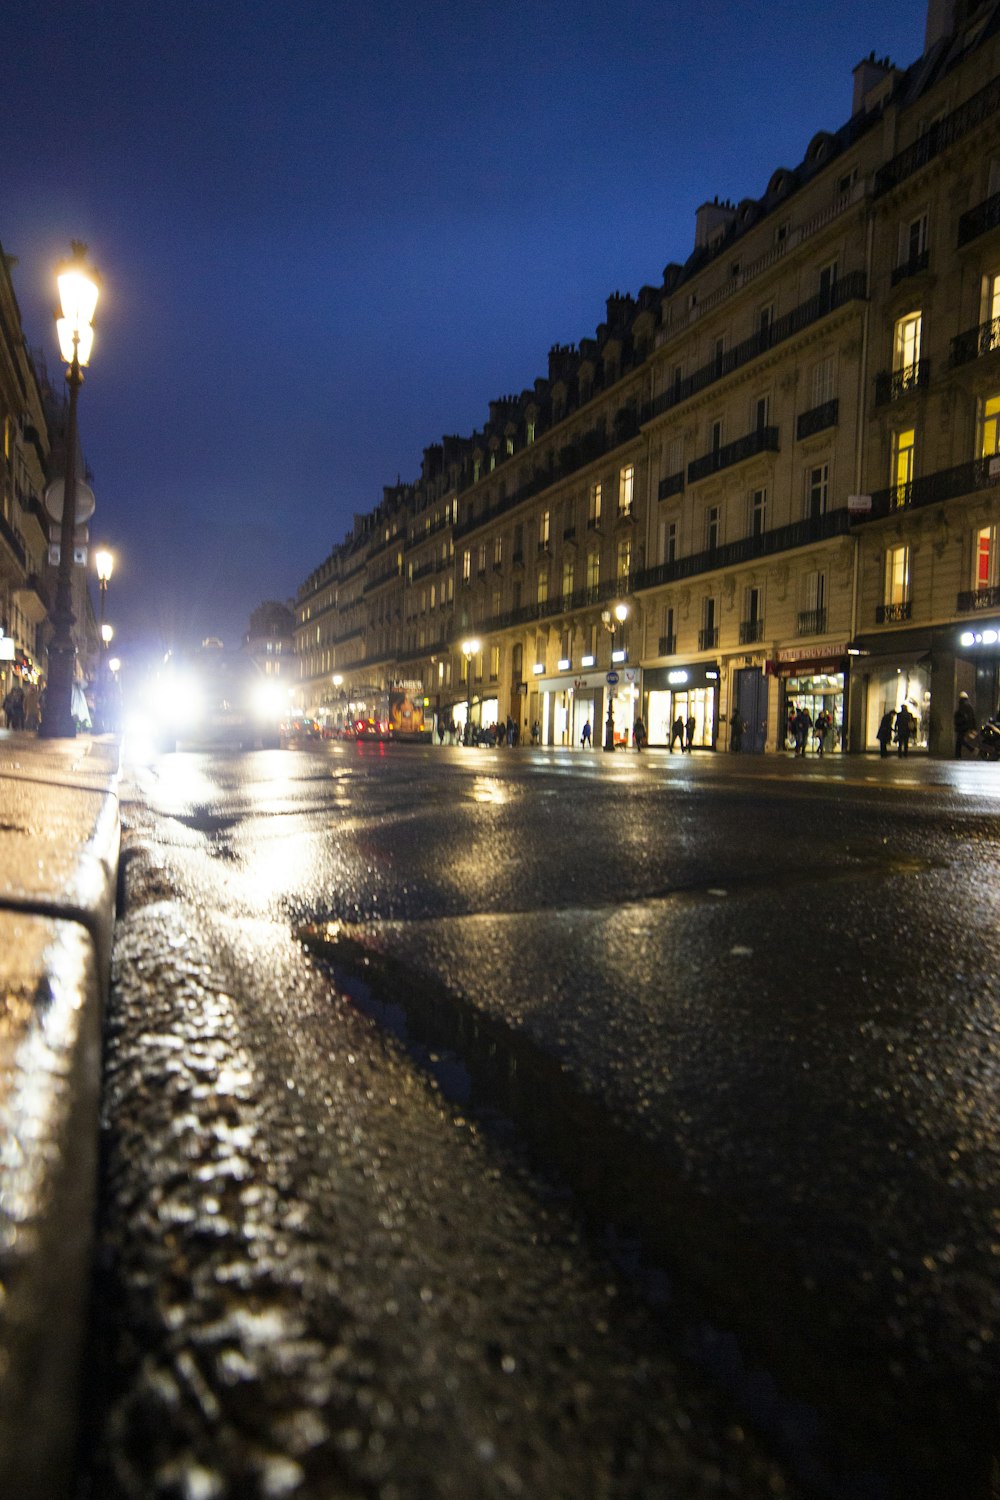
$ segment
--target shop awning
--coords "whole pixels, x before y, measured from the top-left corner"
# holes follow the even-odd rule
[[[902,651],[876,654],[852,655],[850,659],[852,672],[876,670],[896,670],[913,667],[929,661],[931,654],[928,650]]]

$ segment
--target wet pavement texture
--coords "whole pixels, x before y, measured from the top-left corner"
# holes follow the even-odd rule
[[[307,754],[165,757],[138,771],[123,807],[127,877],[108,1027],[105,1115],[106,1196],[95,1407],[98,1495],[787,1495],[986,1500],[996,1446],[998,951],[1000,776],[980,766],[616,756],[332,746]]]

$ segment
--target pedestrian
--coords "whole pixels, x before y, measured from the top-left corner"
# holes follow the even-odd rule
[[[797,748],[797,738],[796,723],[797,711],[794,703],[790,703],[788,709],[788,714],[786,728],[786,747]]]
[[[585,748],[592,748],[592,727],[589,718],[584,723],[581,735],[581,746]]]
[[[814,730],[816,741],[817,754],[821,757],[824,753],[826,739],[832,724],[831,715],[822,708],[815,721]]]
[[[40,721],[40,703],[38,686],[30,682],[24,690],[23,712],[24,716],[24,728],[30,732],[37,732]]]
[[[508,747],[513,747],[516,742],[516,726],[512,716],[509,714],[506,720],[506,742]]]
[[[880,745],[880,758],[887,758],[889,751],[889,746],[893,737],[894,713],[893,709],[887,709],[881,719],[876,733],[876,737]]]
[[[532,745],[536,745],[540,744],[540,725],[537,720],[533,722],[531,730],[531,741]]]
[[[24,726],[24,694],[20,683],[16,679],[5,697],[3,706],[6,717],[7,727],[13,730],[21,730]]]
[[[673,753],[675,741],[679,743],[681,752],[683,753],[684,747],[684,722],[679,713],[673,722],[670,743],[670,753]]]
[[[959,696],[954,716],[955,740],[955,757],[961,759],[963,745],[967,745],[972,748],[967,736],[974,735],[976,728],[976,717],[974,708],[967,692],[961,691]]]
[[[686,721],[685,727],[686,737],[684,748],[686,752],[691,752],[693,747],[693,742],[696,724],[694,715],[689,715]]]
[[[644,722],[641,718],[637,718],[634,725],[633,732],[633,740],[637,752],[641,752],[644,747],[645,741],[645,727]]]
[[[803,705],[796,711],[795,722],[795,753],[803,757],[806,755],[809,732],[812,726],[812,717],[807,707]]]
[[[909,741],[916,726],[916,723],[905,702],[897,709],[895,734],[898,755],[902,757],[908,756]]]

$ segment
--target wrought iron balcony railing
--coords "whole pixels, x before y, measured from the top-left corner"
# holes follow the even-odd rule
[[[983,323],[954,337],[951,342],[950,364],[954,367],[976,360],[1000,348],[1000,317]]]
[[[905,261],[896,266],[891,273],[891,285],[896,286],[906,279],[927,270],[929,263],[929,249],[925,248],[924,250],[911,256]]]
[[[875,404],[880,405],[895,401],[915,391],[923,389],[928,385],[930,376],[929,360],[922,359],[890,372],[882,372],[875,376]]]
[[[876,623],[880,624],[895,623],[901,623],[907,621],[911,618],[911,600],[894,603],[888,603],[877,606],[876,611]]]
[[[684,487],[684,472],[683,470],[660,479],[658,489],[658,499],[663,500],[672,496],[683,493]]]
[[[957,243],[959,248],[986,232],[1000,226],[1000,192],[988,198],[965,213],[959,218]]]
[[[992,611],[1000,606],[1000,585],[969,590],[965,590],[958,593],[956,606],[957,612],[964,613],[982,611]]]
[[[715,649],[718,645],[719,633],[719,627],[715,626],[703,628],[699,632],[699,650]]]
[[[658,641],[658,655],[671,655],[675,653],[676,649],[676,634],[659,636]]]
[[[825,633],[827,626],[827,611],[825,607],[799,612],[797,618],[797,636],[811,636]]]
[[[740,644],[749,644],[761,641],[764,636],[764,624],[763,619],[751,619],[740,622]]]
[[[796,436],[799,441],[828,428],[837,425],[839,413],[839,399],[833,399],[801,413],[797,419]]]
[[[779,452],[779,428],[771,426],[756,428],[747,435],[720,447],[694,460],[688,466],[687,477],[690,484],[766,451]]]

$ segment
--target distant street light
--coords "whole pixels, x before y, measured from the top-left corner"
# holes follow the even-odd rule
[[[627,604],[620,602],[609,609],[603,610],[601,618],[605,628],[611,635],[611,650],[610,657],[613,666],[615,659],[615,632],[619,625],[623,625],[629,613]],[[607,690],[608,702],[605,732],[604,751],[615,751],[613,704],[613,685],[609,683]]]
[[[53,633],[48,645],[48,670],[43,721],[39,732],[43,738],[74,737],[77,731],[72,711],[72,692],[75,674],[76,648],[72,633],[75,619],[72,608],[72,574],[77,502],[76,450],[77,446],[77,397],[93,344],[93,317],[100,289],[94,272],[85,264],[85,245],[73,241],[73,260],[63,265],[57,276],[62,316],[56,320],[61,357],[66,364],[69,393],[59,559],[55,603],[51,615]]]
[[[461,648],[467,664],[467,714],[465,739],[467,744],[472,744],[472,726],[471,719],[472,709],[473,659],[480,649],[480,641],[476,638],[469,638],[462,642]]]

